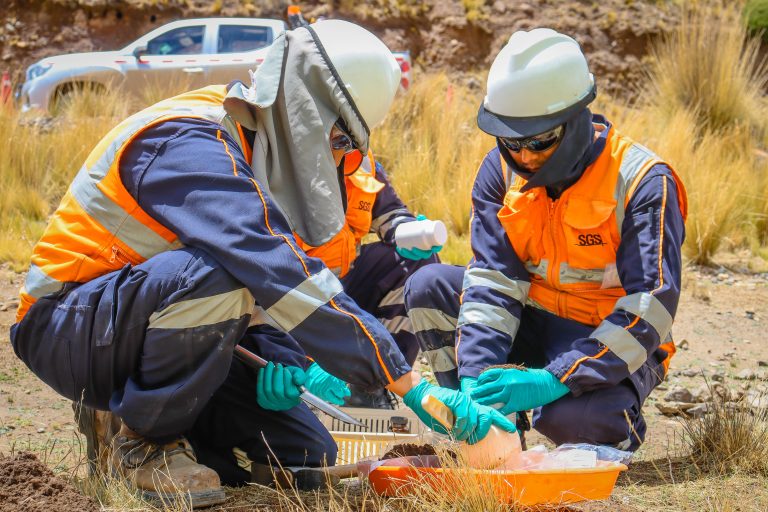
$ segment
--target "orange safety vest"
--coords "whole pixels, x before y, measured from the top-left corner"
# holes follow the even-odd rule
[[[61,290],[66,282],[83,283],[121,268],[126,264],[139,264],[159,253],[181,247],[177,236],[147,214],[125,188],[120,178],[119,167],[121,155],[128,145],[145,130],[167,120],[179,118],[193,118],[206,119],[219,124],[239,143],[249,159],[250,149],[240,127],[228,117],[222,106],[226,93],[226,86],[210,86],[162,101],[126,119],[110,131],[91,152],[70,186],[52,217],[42,237],[34,248],[30,266],[25,283],[20,292],[21,302],[15,322],[20,322],[33,303],[41,297]]]
[[[527,181],[517,175],[506,194],[498,217],[516,253],[528,270],[531,284],[527,304],[584,324],[596,326],[612,312],[617,301],[626,294],[620,283],[616,267],[616,254],[621,238],[621,230],[625,209],[639,183],[651,167],[664,162],[654,153],[611,128],[607,136],[606,146],[596,161],[587,168],[579,180],[563,192],[558,200],[550,200],[544,187],[537,187],[525,192],[519,192]],[[684,220],[687,214],[687,201],[685,189],[677,174],[672,170],[677,189],[679,206]],[[660,347],[669,353],[666,365],[675,349],[670,339],[664,339]],[[503,172],[508,183],[506,162],[501,158]],[[598,131],[607,127],[596,125]]]
[[[359,252],[362,238],[370,232],[372,220],[372,211],[376,196],[386,185],[375,178],[375,160],[370,150],[358,170],[345,178],[347,201],[346,221],[340,232],[329,241],[319,247],[313,247],[305,243],[294,233],[299,245],[309,256],[321,259],[327,267],[335,273],[339,278],[347,274]]]

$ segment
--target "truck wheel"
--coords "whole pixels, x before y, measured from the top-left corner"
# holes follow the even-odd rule
[[[106,93],[106,88],[101,84],[93,82],[73,82],[60,85],[53,94],[50,110],[54,116],[58,116],[63,112],[74,102],[91,95],[98,95]]]

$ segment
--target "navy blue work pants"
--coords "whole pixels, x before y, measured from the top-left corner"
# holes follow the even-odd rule
[[[557,444],[570,443],[585,443],[614,446],[627,450],[636,450],[644,439],[646,424],[641,411],[642,404],[655,386],[659,384],[659,379],[648,374],[652,369],[646,364],[616,386],[586,392],[577,397],[569,394],[549,404],[534,410],[532,426]],[[419,325],[416,334],[424,355],[432,365],[436,379],[440,385],[457,389],[459,385],[455,355],[455,327],[459,313],[464,267],[445,265],[430,265],[414,274],[407,282],[405,290],[405,303],[408,311],[418,308],[434,310],[436,321],[431,325]],[[543,368],[558,355],[569,350],[572,342],[579,338],[588,337],[595,328],[531,307],[525,307],[517,333],[507,362],[534,368]],[[452,322],[454,329],[446,329]]]
[[[222,386],[238,400],[237,414],[252,419],[249,425],[251,435],[258,437],[264,432],[274,452],[286,463],[302,460],[316,466],[326,459],[333,463],[336,453],[335,444],[318,419],[303,405],[286,412],[264,411],[257,406],[255,372],[246,373],[241,364],[232,365],[232,349],[246,332],[254,303],[254,297],[209,255],[200,249],[185,248],[159,254],[139,265],[126,267],[83,284],[68,285],[61,292],[39,299],[30,309],[22,321],[11,328],[11,340],[16,354],[42,380],[63,396],[93,408],[112,411],[131,429],[153,441],[164,442],[189,431],[211,398]],[[260,455],[254,447],[250,454],[256,460]],[[262,457],[269,451],[262,445]]]

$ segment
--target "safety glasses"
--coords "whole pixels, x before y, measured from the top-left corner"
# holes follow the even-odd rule
[[[516,138],[498,137],[499,141],[507,148],[515,153],[519,152],[523,149],[533,152],[542,152],[548,150],[560,141],[564,132],[563,124],[551,130],[528,138]]]
[[[355,144],[350,136],[336,124],[331,132],[330,145],[334,158],[336,164],[340,171],[346,176],[353,174],[360,166],[364,157],[361,152],[355,148]]]

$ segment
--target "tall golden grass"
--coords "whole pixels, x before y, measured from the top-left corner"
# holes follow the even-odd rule
[[[759,57],[756,40],[750,38],[739,16],[740,4],[717,0],[684,4],[681,21],[653,50],[646,89],[631,104],[601,96],[593,110],[607,113],[618,129],[643,143],[668,160],[682,176],[688,190],[689,208],[685,254],[694,263],[710,264],[718,251],[742,247],[768,258],[768,110],[765,92],[768,70]],[[495,142],[476,128],[475,117],[483,92],[470,90],[452,76],[440,73],[418,75],[411,90],[398,98],[384,126],[374,131],[371,144],[399,193],[414,211],[445,220],[453,236],[441,254],[446,262],[465,264],[471,255],[469,244],[470,192],[477,167]],[[152,84],[139,102],[127,101],[115,87],[100,95],[81,90],[67,101],[63,114],[42,129],[11,110],[0,110],[0,259],[20,270],[26,266],[32,246],[41,234],[47,219],[92,146],[108,129],[135,109],[185,88],[176,82],[165,89]]]
[[[15,269],[20,270],[26,267],[32,247],[42,233],[48,216],[53,210],[76,172],[82,164],[91,148],[127,112],[118,96],[113,94],[95,95],[88,91],[77,91],[67,102],[56,121],[23,118],[13,108],[0,108],[0,261],[10,262]]]

